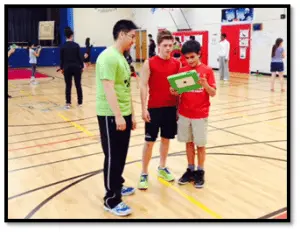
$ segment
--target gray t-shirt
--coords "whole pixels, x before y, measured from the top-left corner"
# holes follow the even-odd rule
[[[283,56],[282,56],[284,51],[283,47],[278,47],[276,50],[275,55],[276,56],[272,57],[272,62],[283,62]]]

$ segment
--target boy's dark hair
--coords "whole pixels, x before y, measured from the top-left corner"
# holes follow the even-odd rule
[[[190,41],[185,42],[182,47],[181,51],[184,55],[189,53],[193,53],[200,54],[201,46],[199,42],[195,40],[188,40]]]
[[[66,27],[64,30],[64,34],[67,39],[68,39],[74,34],[71,28],[70,27]]]
[[[195,40],[195,36],[190,36],[190,40]]]
[[[129,31],[138,29],[138,28],[135,23],[130,20],[120,20],[114,25],[113,30],[113,36],[114,40],[118,40],[117,39],[119,35],[119,33],[123,31],[123,32],[128,33]]]
[[[222,33],[221,36],[225,38],[228,36],[224,33]]]
[[[151,38],[152,38],[152,34],[148,34],[148,37]]]
[[[174,40],[174,38],[171,32],[167,30],[162,31],[158,32],[157,39],[157,44],[159,45],[161,44],[163,40]]]
[[[29,50],[32,46],[36,46],[36,43],[34,42],[28,42],[28,46],[27,49]]]

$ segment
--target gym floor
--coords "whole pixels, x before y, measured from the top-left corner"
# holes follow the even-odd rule
[[[152,160],[150,164],[149,189],[145,191],[136,190],[135,195],[124,197],[125,202],[133,208],[133,214],[127,218],[170,219],[178,218],[189,219],[229,219],[286,218],[287,202],[287,94],[280,92],[279,80],[277,79],[275,92],[270,92],[270,77],[262,76],[246,76],[233,75],[229,82],[220,81],[216,71],[217,95],[211,99],[211,104],[208,131],[207,157],[205,165],[206,175],[206,183],[204,189],[195,189],[192,184],[181,186],[176,182],[168,183],[156,177],[156,172],[159,161],[159,142],[155,144]],[[56,68],[38,68],[38,72],[48,77],[38,78],[39,84],[31,87],[28,79],[9,80],[9,94],[13,96],[8,102],[8,219],[95,219],[118,218],[103,210],[104,185],[103,180],[103,166],[104,156],[99,140],[99,131],[95,108],[95,97],[96,91],[94,65],[84,72],[82,80],[84,99],[83,108],[76,107],[76,89],[73,83],[72,94],[73,107],[69,110],[64,110],[65,96],[65,84],[62,74],[56,72]],[[124,175],[127,185],[136,187],[141,173],[141,160],[144,141],[144,125],[141,115],[140,98],[135,79],[133,79],[132,90],[138,128],[132,134]],[[176,139],[171,142],[168,166],[178,180],[187,168],[185,144],[179,143]],[[140,66],[136,65],[138,71]]]

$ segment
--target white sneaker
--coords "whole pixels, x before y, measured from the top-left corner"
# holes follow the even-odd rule
[[[66,108],[66,110],[71,108],[71,105],[70,104],[66,104],[64,107],[65,110]]]
[[[132,212],[131,208],[123,202],[122,202],[118,204],[115,208],[111,209],[105,206],[104,207],[105,210],[115,215],[120,216],[127,216],[131,214]]]
[[[31,77],[30,82],[30,83],[35,85],[39,83],[37,82],[35,77]]]

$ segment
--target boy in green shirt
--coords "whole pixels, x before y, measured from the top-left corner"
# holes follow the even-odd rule
[[[102,52],[97,59],[96,66],[96,83],[97,87],[96,102],[96,107],[101,138],[102,147],[105,155],[104,166],[104,180],[106,192],[104,199],[104,209],[118,216],[125,216],[131,214],[131,208],[122,201],[122,196],[126,195],[130,195],[134,193],[134,188],[123,186],[124,180],[122,176],[126,160],[129,145],[131,130],[134,130],[136,126],[131,96],[130,82],[131,74],[129,65],[123,55],[124,51],[128,51],[135,41],[135,31],[137,27],[131,20],[120,20],[115,25],[113,29],[113,36],[115,41],[114,45]]]

